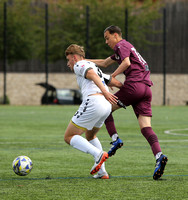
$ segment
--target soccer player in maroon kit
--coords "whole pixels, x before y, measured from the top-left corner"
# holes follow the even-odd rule
[[[165,166],[168,160],[167,156],[163,155],[160,146],[157,136],[153,130],[151,126],[151,122],[152,112],[151,107],[152,93],[150,88],[153,84],[150,78],[150,73],[149,68],[147,63],[137,51],[134,46],[122,38],[122,34],[121,29],[117,26],[108,26],[104,31],[104,37],[107,45],[114,50],[114,54],[106,59],[92,59],[91,61],[102,67],[106,67],[116,62],[120,65],[110,76],[115,77],[119,74],[124,73],[126,78],[123,85],[118,92],[115,93],[119,100],[127,106],[132,105],[133,109],[138,120],[141,132],[148,142],[156,159],[156,164],[153,176],[153,179],[158,180],[163,174]],[[112,139],[112,144],[111,148],[108,153],[110,156],[114,155],[117,149],[123,147],[123,141],[119,137],[116,130],[113,117],[112,112],[106,120],[105,124],[109,134]],[[120,108],[117,104],[112,106],[114,111]]]

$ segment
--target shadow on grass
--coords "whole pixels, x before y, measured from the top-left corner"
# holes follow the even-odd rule
[[[2,179],[0,179],[0,181],[11,181],[9,180],[13,181],[20,180],[26,181],[35,180],[53,180],[68,179],[93,179],[93,177],[52,177],[48,176],[44,178],[25,178],[27,177],[20,178],[22,177],[18,178]],[[152,180],[153,180],[152,176],[110,176],[110,179],[126,178],[133,178],[131,179],[136,178],[152,178]],[[188,175],[163,175],[163,178],[156,180],[157,181],[166,181],[169,180],[165,177],[188,177]]]

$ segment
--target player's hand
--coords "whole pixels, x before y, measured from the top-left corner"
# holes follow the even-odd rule
[[[118,100],[118,97],[117,97],[111,93],[110,92],[107,92],[103,93],[103,94],[108,101],[113,105],[113,104],[117,104]]]

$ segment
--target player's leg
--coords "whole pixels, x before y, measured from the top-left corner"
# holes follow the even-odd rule
[[[133,108],[136,115],[138,119],[139,127],[140,125],[141,132],[146,139],[150,145],[153,153],[157,160],[159,158],[162,153],[161,150],[158,140],[157,136],[153,130],[151,126],[151,122],[152,112],[151,105],[152,95],[151,88],[148,86],[144,84],[138,83],[137,85],[140,89],[140,93],[141,93],[145,94],[140,99],[138,95],[139,102],[136,104],[132,105]]]
[[[159,158],[161,154],[162,154],[161,149],[157,136],[153,130],[151,126],[151,117],[149,116],[145,116],[139,115],[138,120],[141,131],[141,132],[148,142],[149,143],[152,150],[153,154],[156,158],[157,159]]]
[[[103,149],[101,143],[96,135],[97,133],[100,129],[101,128],[98,128],[94,127],[91,131],[87,130],[86,133],[86,138],[92,145],[96,147],[100,150],[103,151]],[[109,179],[109,176],[107,172],[106,173],[105,164],[104,162],[101,166],[101,168],[96,175],[93,176],[94,178]]]
[[[102,146],[100,142],[96,136],[97,133],[104,123],[105,120],[109,115],[112,109],[112,105],[106,100],[104,96],[100,96],[94,99],[94,104],[96,108],[97,111],[95,116],[95,120],[92,121],[96,124],[94,124],[94,128],[90,131],[87,131],[86,133],[86,137],[90,142],[92,144],[98,148],[103,152],[102,150]],[[108,179],[109,177],[105,169],[104,162],[101,166],[101,168],[96,176],[93,177],[95,178],[99,178]],[[95,162],[94,166],[91,171],[91,173],[92,175],[92,171],[95,167],[97,163],[96,159]],[[108,158],[108,154],[105,152],[104,151],[105,155],[107,154],[106,160]]]
[[[117,138],[117,133],[115,125],[113,115],[112,117],[112,112],[113,112],[121,107],[117,106],[119,105],[114,104],[113,106],[112,104],[112,111],[105,121],[105,125],[108,132],[113,141],[115,141]]]
[[[66,130],[64,137],[65,142],[75,148],[83,152],[91,154],[95,158],[99,155],[101,151],[88,142],[88,140],[87,140],[80,135],[84,132],[84,129],[80,127],[80,128],[74,124],[75,123],[70,122]]]
[[[85,153],[89,153],[90,154],[94,157],[95,161],[95,163],[90,172],[92,174],[93,174],[99,171],[104,161],[108,158],[108,154],[107,153],[102,151],[96,147],[92,145],[89,141],[81,136],[81,135],[84,131],[76,126],[71,122],[70,122],[66,130],[64,138],[67,143],[69,144],[73,147]]]
[[[151,104],[152,95],[150,87],[146,86],[147,85],[140,84],[141,89],[145,88],[145,93],[144,97],[140,100],[140,102],[133,106],[135,113],[138,118],[139,125],[141,130],[141,132],[148,142],[156,159],[156,166],[153,177],[155,179],[157,179],[161,177],[163,173],[167,160],[168,160],[166,156],[162,154],[161,148],[159,143],[158,138],[156,134],[153,130],[151,126],[151,119],[152,115]]]
[[[117,149],[121,148],[123,146],[123,142],[119,137],[118,133],[115,126],[114,119],[111,113],[105,121],[105,125],[110,137],[112,138],[112,142],[110,144],[112,145],[109,151],[108,152],[109,156],[111,156],[115,154]],[[129,90],[129,85],[123,85],[120,90],[117,92],[115,94],[122,103],[127,106],[130,105],[131,99],[132,99],[131,95],[132,96],[131,92]],[[113,105],[112,109],[112,113],[113,112],[121,107],[117,105]]]
[[[168,160],[167,156],[162,154],[161,148],[158,140],[157,136],[153,130],[151,126],[151,117],[143,116],[139,115],[138,119],[141,130],[141,131],[143,135],[146,139],[150,145],[151,148],[154,155],[156,159],[156,164],[153,176],[154,179],[157,180],[162,176],[164,172],[165,166]]]
[[[100,128],[104,123],[104,121],[109,114],[110,114],[112,106],[111,105],[105,98],[103,95],[92,95],[91,97],[90,95],[86,101],[87,102],[83,102],[79,109],[77,113],[73,116],[72,121],[76,124],[83,127],[87,128],[86,134],[86,138],[89,140],[96,138],[96,134]],[[108,154],[97,148],[100,153],[98,156],[94,156],[95,162],[93,167],[92,168],[90,173],[93,174],[97,172],[101,167],[104,161],[108,158]],[[91,142],[90,145],[92,145]]]
[[[105,125],[109,135],[112,139],[112,142],[109,144],[111,144],[111,148],[109,149],[108,154],[110,157],[115,154],[117,149],[121,148],[123,146],[123,142],[119,137],[117,132],[116,129],[113,116],[112,117],[112,112],[113,112],[118,109],[121,108],[117,105],[112,105],[112,111],[105,121]]]

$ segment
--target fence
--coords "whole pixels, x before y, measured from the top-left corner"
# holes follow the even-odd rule
[[[40,49],[43,44],[43,51],[41,51],[42,57],[45,59],[32,59],[33,55],[31,53],[31,58],[22,58],[18,61],[14,61],[9,62],[11,58],[11,54],[7,53],[9,50],[11,45],[9,41],[14,33],[9,31],[8,25],[9,14],[11,14],[14,5],[8,5],[4,10],[4,16],[2,14],[0,17],[5,17],[4,26],[4,39],[1,40],[1,48],[4,40],[4,48],[6,51],[8,59],[7,72],[45,72],[45,61],[49,59],[45,55],[50,53],[49,58],[50,61],[49,66],[49,72],[69,72],[65,64],[65,57],[63,57],[64,51],[63,46],[61,50],[61,56],[59,60],[55,59],[55,63],[51,57],[54,49],[48,49],[56,47],[49,47],[55,39],[56,41],[59,35],[52,34],[54,28],[49,24],[56,23],[57,19],[51,19],[50,10],[47,5],[43,7],[38,15],[42,15],[44,19],[43,24],[39,24],[40,29],[44,29],[43,38],[39,38],[38,47],[36,44],[35,50]],[[186,60],[188,45],[187,39],[188,31],[188,3],[185,1],[181,2],[171,3],[166,4],[166,53],[167,58],[166,73],[188,73],[188,69]],[[152,31],[158,31],[158,34],[146,34],[149,43],[139,48],[137,43],[131,35],[129,28],[129,13],[122,9],[122,22],[124,23],[122,29],[125,27],[126,34],[124,34],[133,45],[136,43],[136,46],[145,59],[148,61],[152,73],[163,73],[163,25],[164,21],[163,16],[163,10],[160,11],[162,17],[153,22]],[[80,33],[76,33],[83,38],[81,42],[79,36],[74,41],[71,37],[69,43],[73,42],[82,43],[86,48],[87,57],[91,56],[91,57],[95,56],[95,51],[101,51],[97,49],[93,49],[93,45],[92,41],[94,36],[90,34],[91,29],[95,26],[92,16],[95,11],[87,6],[87,7],[82,10],[83,20],[86,27],[82,27]],[[101,31],[99,41],[102,41],[100,45],[104,48],[105,44],[103,39],[103,29],[106,27],[101,24],[97,25]],[[0,59],[1,64],[0,67],[0,71],[3,71],[3,58],[1,54]],[[108,49],[106,55],[110,55],[112,51]],[[62,35],[64,30],[68,28],[67,24],[62,30]],[[23,51],[27,51],[27,48],[23,46]],[[25,27],[24,23],[22,27],[17,27],[21,29]],[[34,41],[28,41],[29,45]],[[76,19],[77,15],[71,16]],[[141,43],[144,38],[140,38]],[[11,10],[9,13],[8,11],[11,6]],[[63,11],[66,15],[67,10]],[[20,57],[19,53],[16,57]],[[23,36],[27,38],[27,35]],[[0,38],[2,38],[1,34]]]

